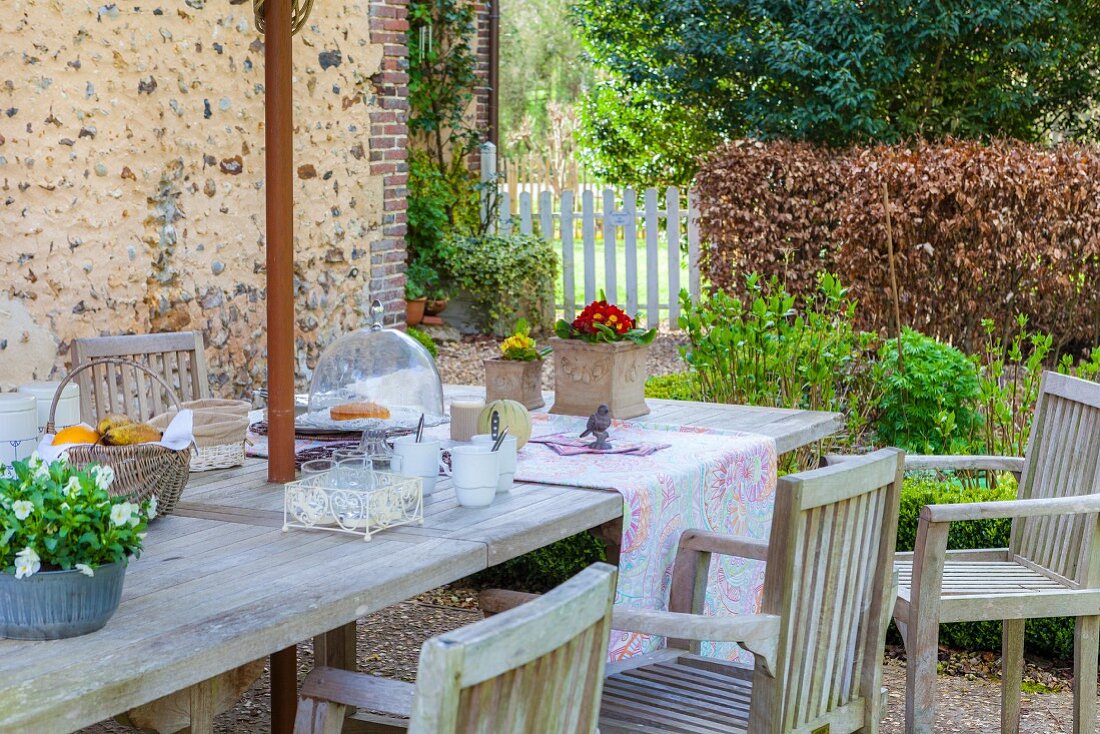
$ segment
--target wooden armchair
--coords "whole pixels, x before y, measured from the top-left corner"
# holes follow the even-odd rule
[[[410,717],[406,720],[390,716],[358,715],[347,721],[347,731],[376,732],[409,729],[410,734],[521,734],[574,734],[595,732],[608,644],[617,570],[606,564],[596,564],[529,604],[475,624],[428,640],[422,648],[416,685],[358,673],[322,667],[314,669],[303,682],[295,726],[295,734],[335,734],[343,730],[348,705]]]
[[[70,351],[73,368],[97,358],[108,357],[127,358],[147,366],[169,384],[177,387],[180,401],[190,401],[209,397],[209,385],[202,335],[198,332],[177,332],[142,335],[129,335],[74,339]],[[77,376],[76,381],[80,388],[80,403],[81,419],[94,426],[100,416],[122,412],[134,418],[146,419],[173,407],[171,398],[163,394],[163,389],[139,370],[117,365],[95,366]]]
[[[899,450],[887,449],[836,466],[784,477],[780,481],[769,542],[691,530],[682,533],[673,571],[668,612],[614,609],[612,628],[667,636],[666,649],[609,664],[599,722],[601,734],[749,734],[877,732],[884,709],[881,675],[885,636],[896,588],[892,573],[903,455]],[[712,553],[768,561],[761,614],[716,618],[701,615]],[[755,654],[755,670],[699,655],[699,640],[735,641]],[[537,597],[512,591],[490,590],[482,594],[482,607],[491,613]]]
[[[1001,730],[1007,733],[1019,731],[1025,618],[1075,616],[1074,677],[1074,733],[1093,734],[1096,726],[1097,640],[1100,621],[1100,384],[1049,372],[1044,375],[1025,457],[907,457],[906,469],[984,469],[1017,472],[1020,479],[1017,501],[928,506],[922,509],[914,553],[898,553],[899,594],[894,615],[907,647],[906,732],[933,733],[935,684],[938,654],[938,629],[941,622],[1003,620],[1003,649]],[[989,518],[1013,518],[1009,548],[972,551],[946,551],[950,522]]]

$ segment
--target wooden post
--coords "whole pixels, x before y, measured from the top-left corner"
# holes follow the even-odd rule
[[[295,473],[294,438],[294,307],[293,284],[294,259],[293,242],[293,149],[292,18],[291,0],[266,0],[264,7],[265,29],[265,58],[266,228],[269,459],[268,479],[280,483],[293,480]],[[296,647],[291,646],[271,656],[271,734],[291,734],[294,726],[297,692],[297,670]]]
[[[891,284],[898,357],[898,368],[901,373],[905,372],[903,360],[902,333],[902,328],[900,312],[900,293],[898,289],[896,274],[891,211],[888,187],[884,182],[882,189],[882,193],[885,216],[887,243],[889,263],[889,273]]]
[[[293,117],[291,0],[267,0],[264,5],[265,21],[265,67],[266,207],[267,329],[268,365],[269,481],[281,483],[293,480],[295,473],[294,449],[294,322],[293,272],[294,266],[293,237]]]

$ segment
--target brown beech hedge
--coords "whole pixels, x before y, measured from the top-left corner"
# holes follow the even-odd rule
[[[983,339],[982,319],[992,319],[999,334],[1007,334],[1018,313],[1027,314],[1032,327],[1053,333],[1062,346],[1100,345],[1100,146],[1065,145],[1050,148],[1005,141],[990,144],[956,141],[835,150],[788,142],[735,141],[708,154],[695,182],[704,244],[703,266],[713,286],[736,292],[744,272],[779,276],[794,294],[810,293],[819,270],[838,274],[859,301],[861,328],[883,330],[892,325],[883,183],[890,197],[903,324],[971,350]]]

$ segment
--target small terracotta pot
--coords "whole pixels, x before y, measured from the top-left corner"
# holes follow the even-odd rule
[[[486,393],[486,403],[501,399],[516,400],[531,411],[545,405],[542,393],[542,378],[543,360],[522,361],[495,358],[484,360]]]
[[[435,316],[442,313],[446,310],[448,303],[448,299],[442,298],[440,299],[431,299],[427,301],[425,308],[425,314]]]
[[[563,339],[555,337],[550,339],[554,357],[555,401],[550,413],[580,416],[588,416],[595,412],[600,404],[608,404],[613,418],[627,419],[645,415],[650,412],[645,400],[648,346],[626,341],[611,343],[591,343],[578,339]]]
[[[416,326],[420,324],[424,316],[427,299],[424,297],[411,300],[406,300],[406,324],[409,326]]]

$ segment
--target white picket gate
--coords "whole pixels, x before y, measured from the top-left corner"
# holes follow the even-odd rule
[[[511,200],[508,191],[497,188],[497,231],[507,234],[516,229],[525,234],[536,234],[561,246],[563,298],[555,307],[568,321],[602,289],[610,301],[616,302],[632,315],[642,311],[649,326],[663,321],[676,329],[680,312],[679,293],[685,286],[694,301],[700,294],[699,237],[696,208],[691,194],[672,186],[662,192],[655,188],[644,190],[640,207],[635,189],[606,187],[598,193],[588,189],[577,192],[566,190],[556,200],[552,192],[544,189],[535,197],[525,191],[520,193],[518,203]],[[494,169],[482,149],[482,177],[491,181]],[[578,277],[583,288],[583,303],[577,303]],[[483,199],[483,217],[495,207]],[[686,272],[682,263],[683,249],[687,255]],[[640,273],[644,273],[644,294],[640,285]],[[618,257],[621,242],[624,256]],[[598,270],[602,262],[602,279]]]

